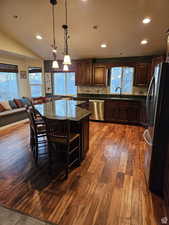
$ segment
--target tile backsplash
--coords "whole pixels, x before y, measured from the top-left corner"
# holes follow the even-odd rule
[[[110,87],[96,87],[92,86],[94,87],[88,86],[78,86],[78,94],[111,94],[110,91]],[[133,89],[133,94],[131,95],[146,95],[147,93],[147,88],[143,87],[138,87],[134,86]]]
[[[81,94],[109,94],[109,92],[110,92],[108,87],[96,87],[92,86],[94,87],[88,86],[78,86],[78,93]]]

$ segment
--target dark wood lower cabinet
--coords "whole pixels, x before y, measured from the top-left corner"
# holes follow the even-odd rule
[[[146,123],[145,114],[145,110],[143,110],[144,103],[140,101],[136,101],[130,100],[132,101],[120,100],[105,100],[104,115],[105,121],[110,122],[115,122],[128,124],[143,125]]]
[[[140,124],[140,105],[139,104],[136,106],[129,106],[127,110],[127,121],[128,121],[135,124]]]
[[[78,122],[74,121],[71,122],[71,131],[76,133],[80,133],[81,141],[81,159],[82,161],[85,157],[88,151],[89,147],[89,116],[88,116],[84,118]]]
[[[85,157],[89,149],[89,117],[84,118],[81,122],[81,140],[82,150],[81,159],[83,160]]]

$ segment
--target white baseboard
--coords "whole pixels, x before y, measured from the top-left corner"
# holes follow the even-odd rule
[[[10,127],[13,126],[26,122],[30,121],[28,120],[30,119],[23,119],[25,120],[18,121],[14,123],[13,123],[0,127],[0,130],[2,130]]]

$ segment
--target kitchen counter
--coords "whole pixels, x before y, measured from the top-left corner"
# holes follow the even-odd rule
[[[146,100],[146,96],[138,95],[124,95],[118,96],[120,95],[103,94],[78,94],[76,98],[75,96],[74,99],[78,99],[78,98],[82,99],[85,98],[83,99],[99,100],[107,100],[105,99],[112,100],[116,100],[120,101],[118,100],[131,101],[144,101]]]
[[[47,103],[35,105],[35,108],[44,116],[51,119],[67,119],[73,121],[79,121],[88,116],[90,116],[91,113],[87,110],[83,108],[80,107],[81,104],[85,103],[85,101],[66,100],[65,100],[55,100],[57,101],[52,101]]]

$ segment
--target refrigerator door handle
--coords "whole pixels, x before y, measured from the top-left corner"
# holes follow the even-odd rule
[[[143,137],[145,141],[148,145],[152,146],[152,143],[150,135],[148,129],[146,129],[143,134]],[[149,138],[148,139],[148,137],[149,137]]]
[[[148,90],[146,101],[146,107],[147,113],[147,117],[149,117],[149,99],[152,87],[154,83],[155,79],[155,77],[153,76],[150,82],[150,84]]]

